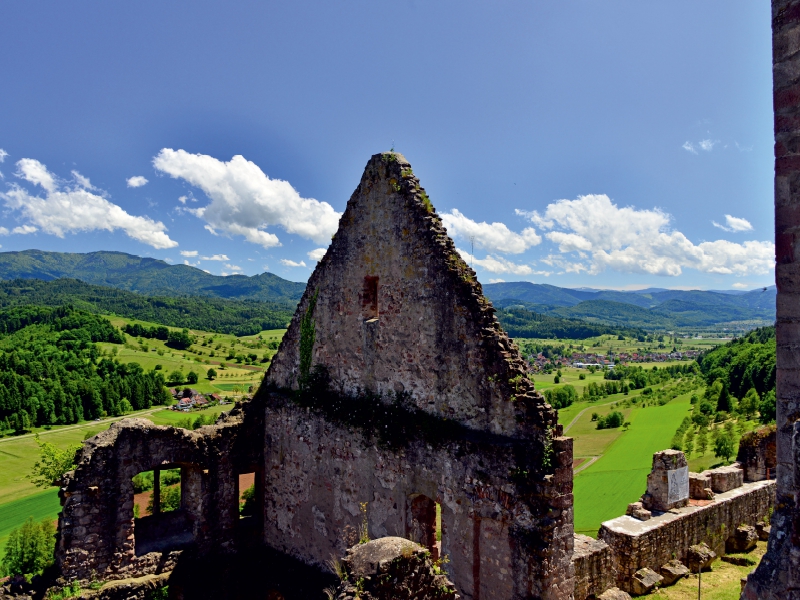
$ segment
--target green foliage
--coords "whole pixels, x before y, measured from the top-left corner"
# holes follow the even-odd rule
[[[240,504],[240,515],[245,516],[250,516],[255,514],[255,484],[253,484],[242,493]]]
[[[742,398],[753,387],[761,398],[769,391],[775,389],[776,364],[776,348],[774,327],[766,327],[754,330],[745,336],[734,340],[709,352],[699,359],[700,368],[709,386],[720,380],[728,392],[736,398]]]
[[[613,411],[604,417],[599,417],[597,420],[597,429],[612,429],[621,427],[624,422],[624,417],[622,413],[618,411]]]
[[[167,512],[179,509],[181,505],[181,485],[162,486],[160,496],[161,505],[160,506],[161,512]],[[153,514],[153,497],[151,494],[146,511],[149,514]]]
[[[571,385],[568,384],[558,388],[544,390],[544,394],[547,401],[553,408],[560,409],[565,408],[573,404],[578,398],[575,388]]]
[[[192,338],[189,336],[187,328],[180,331],[170,331],[168,335],[166,345],[169,347],[180,350],[184,350],[190,347],[193,342]]]
[[[207,372],[207,379],[212,380],[217,377],[217,371],[213,368],[209,368]]]
[[[75,465],[75,454],[81,448],[82,444],[73,444],[62,450],[51,443],[42,441],[37,433],[33,438],[39,447],[40,457],[33,467],[32,474],[27,477],[38,487],[46,487],[58,485],[64,473],[73,469]]]
[[[60,591],[48,591],[47,600],[67,600],[78,597],[82,594],[82,589],[79,582],[76,580],[59,590]]]
[[[759,419],[762,423],[767,424],[775,421],[776,417],[776,394],[774,389],[768,391],[763,397],[759,405],[759,412],[760,414]]]
[[[189,371],[189,372],[186,377],[186,380],[188,384],[195,384],[197,383],[199,378],[197,373],[194,371]]]
[[[109,415],[122,415],[124,410],[148,408],[154,404],[163,404],[169,400],[162,376],[155,372],[145,373],[138,364],[121,364],[115,360],[100,357],[94,342],[120,343],[123,339],[122,333],[103,318],[68,307],[27,306],[0,311],[0,430],[10,429],[20,431],[31,427],[52,424],[67,424]]]
[[[419,196],[426,210],[430,214],[434,214],[435,210],[430,199],[427,194],[424,190],[419,190]]]
[[[728,462],[732,456],[736,453],[736,444],[734,438],[727,432],[719,434],[714,443],[714,453],[716,457],[721,458]]]
[[[53,563],[53,557],[55,545],[55,527],[49,518],[37,524],[31,516],[20,528],[12,531],[6,543],[2,561],[2,574],[7,575],[30,575],[41,574],[44,569]]]

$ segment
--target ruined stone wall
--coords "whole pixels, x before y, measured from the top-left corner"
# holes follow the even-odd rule
[[[474,272],[461,259],[407,161],[397,153],[373,155],[340,221],[340,228],[309,281],[306,292],[266,376],[267,383],[296,390],[300,376],[300,323],[312,303],[315,329],[312,364],[326,366],[337,390],[346,395],[368,390],[392,396],[403,391],[416,408],[461,422],[470,428],[517,436],[531,417],[535,428],[557,427],[557,417],[527,379],[527,371],[519,352],[499,326],[490,302],[484,297]]]
[[[453,439],[413,437],[399,447],[386,447],[378,434],[328,420],[311,408],[299,407],[278,394],[271,394],[267,402],[265,470],[267,477],[264,520],[266,544],[311,564],[323,566],[331,557],[345,554],[344,532],[359,529],[363,518],[361,506],[365,503],[370,538],[399,535],[417,539],[410,503],[419,493],[442,504],[442,552],[451,560],[445,567],[461,596],[476,600],[524,598],[569,598],[572,593],[572,554],[571,438],[557,438],[552,445],[553,474],[544,476],[529,472],[529,444],[501,436],[474,433]]]
[[[706,506],[688,506],[657,515],[644,522],[629,516],[622,516],[603,523],[598,536],[609,545],[613,553],[617,571],[617,584],[621,589],[632,592],[632,575],[640,568],[647,567],[658,573],[661,567],[674,558],[685,562],[688,549],[692,545],[704,542],[719,554],[724,554],[726,541],[740,524],[754,525],[768,515],[774,501],[775,481],[763,481],[748,484],[718,495]]]
[[[800,0],[772,0],[773,64],[773,94],[775,149],[775,224],[777,307],[776,333],[777,343],[776,397],[777,401],[777,500],[767,552],[754,574],[750,576],[742,597],[786,600],[800,598],[800,514],[797,496],[800,489],[799,437],[800,397],[800,164],[800,33]]]
[[[62,511],[59,517],[56,563],[66,581],[92,579],[110,580],[167,571],[173,568],[180,552],[165,550],[149,552],[143,548],[144,531],[135,532],[132,478],[139,473],[157,468],[181,468],[182,507],[154,518],[150,528],[154,534],[172,535],[199,553],[234,551],[236,526],[239,520],[237,478],[242,455],[245,465],[256,461],[249,451],[239,451],[240,418],[232,416],[227,424],[205,427],[195,431],[155,425],[145,419],[126,419],[115,423],[107,430],[86,441],[78,456],[78,465],[74,471],[67,474],[60,492]],[[260,438],[251,436],[244,436],[258,448]]]
[[[586,535],[574,534],[574,551],[572,559],[575,571],[575,583],[574,600],[583,600],[599,596],[606,590],[616,586],[616,566],[612,549],[602,540],[596,540]]]

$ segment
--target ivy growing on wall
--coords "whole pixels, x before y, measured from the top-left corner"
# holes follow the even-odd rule
[[[312,297],[302,318],[300,324],[300,339],[299,346],[300,360],[299,364],[300,374],[300,387],[304,388],[307,384],[311,367],[313,349],[315,341],[315,324],[313,315],[318,295],[318,289]]]

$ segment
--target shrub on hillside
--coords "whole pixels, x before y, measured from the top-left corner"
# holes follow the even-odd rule
[[[599,417],[597,420],[597,429],[602,429],[619,428],[624,423],[624,417],[622,413],[618,411],[613,411],[604,417]]]

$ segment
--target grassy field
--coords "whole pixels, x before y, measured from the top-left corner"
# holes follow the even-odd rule
[[[192,371],[198,374],[200,380],[190,386],[204,393],[222,393],[236,396],[247,392],[251,386],[257,388],[276,350],[268,346],[279,343],[286,330],[264,330],[256,335],[239,337],[190,329],[190,333],[197,341],[187,350],[177,350],[167,347],[164,341],[155,339],[135,338],[126,334],[126,342],[124,346],[102,343],[96,345],[103,353],[124,363],[137,362],[146,370],[160,368],[166,378],[174,371],[180,371],[185,375]],[[119,317],[110,317],[111,323],[120,328],[128,324],[141,324],[150,327],[158,324]],[[255,355],[256,359],[249,365],[227,358],[232,353],[239,356]],[[208,380],[207,374],[209,367],[217,372],[216,379]]]
[[[628,409],[626,417],[632,424],[627,431],[617,430],[609,436],[605,430],[592,430],[590,425],[585,422],[591,411],[587,411],[568,434],[575,437],[575,456],[603,454],[596,462],[575,476],[574,484],[575,506],[575,532],[596,536],[600,523],[624,513],[628,503],[636,501],[646,488],[646,477],[651,468],[653,453],[670,447],[671,439],[684,417],[689,414],[691,393],[687,393],[662,406],[639,407]]]
[[[57,488],[51,488],[20,499],[0,505],[0,548],[4,547],[9,534],[31,516],[38,522],[47,518],[55,520],[60,510],[60,505]]]

